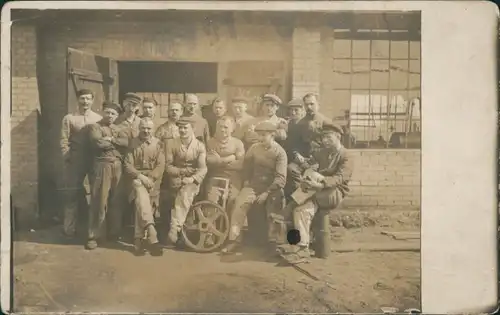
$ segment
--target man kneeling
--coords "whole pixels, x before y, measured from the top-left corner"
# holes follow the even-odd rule
[[[134,243],[136,254],[140,255],[144,254],[143,243],[143,239],[146,238],[150,246],[150,251],[151,255],[158,256],[162,255],[162,249],[158,241],[157,234],[154,223],[154,211],[158,209],[159,203],[159,195],[161,179],[165,168],[165,158],[160,141],[152,135],[154,124],[150,118],[143,118],[140,123],[139,127],[140,131],[138,138],[133,139],[130,147],[130,151],[126,157],[124,163],[125,172],[132,181],[131,190],[129,197],[129,201],[134,203],[133,204],[135,214]]]
[[[307,198],[303,201],[299,201],[297,206],[293,209],[293,220],[294,226],[300,233],[300,238],[298,251],[294,253],[298,263],[302,259],[307,259],[310,255],[309,249],[311,224],[314,217],[318,210],[331,210],[337,208],[346,195],[349,191],[348,185],[352,172],[352,161],[348,159],[347,152],[341,142],[341,136],[342,132],[341,128],[330,123],[323,125],[321,140],[323,146],[313,151],[312,154],[313,164],[318,167],[318,172],[308,169],[303,176],[302,188],[305,192]]]

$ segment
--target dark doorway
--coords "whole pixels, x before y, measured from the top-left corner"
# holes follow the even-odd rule
[[[218,67],[217,63],[201,62],[168,62],[146,61],[124,61],[119,63],[118,68],[120,79],[119,85],[120,97],[120,103],[124,94],[128,92],[183,94],[187,93],[208,94],[217,93],[218,79],[217,73]]]

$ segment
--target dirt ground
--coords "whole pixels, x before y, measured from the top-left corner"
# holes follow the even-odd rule
[[[380,308],[386,306],[396,307],[401,311],[408,308],[420,308],[420,254],[416,252],[361,252],[333,253],[328,260],[315,259],[305,267],[321,280],[317,281],[289,266],[279,266],[254,250],[249,250],[239,258],[224,258],[215,253],[201,254],[183,251],[166,250],[163,257],[136,257],[131,254],[129,245],[123,244],[123,248],[100,248],[91,252],[84,250],[81,245],[69,245],[61,243],[57,228],[18,233],[14,245],[14,305],[17,312],[37,311],[110,312],[288,312],[380,312]],[[337,228],[332,235],[338,242],[369,242],[375,239],[386,239],[376,227],[353,229]]]

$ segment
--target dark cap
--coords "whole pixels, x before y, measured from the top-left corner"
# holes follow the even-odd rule
[[[191,124],[193,127],[195,123],[195,119],[193,117],[187,116],[181,116],[181,117],[176,123],[176,125],[184,125]]]
[[[79,90],[78,90],[76,94],[78,98],[79,97],[83,95],[90,95],[94,96],[93,90],[92,92],[90,89],[81,89]]]
[[[292,99],[287,105],[289,107],[303,107],[304,105],[304,104],[303,100],[299,98],[294,98],[296,99]]]
[[[255,127],[255,129],[254,129],[256,132],[259,131],[273,132],[277,129],[275,125],[270,122],[265,121],[265,122],[258,123]]]
[[[282,104],[282,102],[280,98],[276,95],[272,94],[264,94],[262,98],[262,102],[267,101],[271,101],[278,106]]]
[[[232,103],[243,103],[247,104],[248,102],[248,100],[244,97],[235,97],[232,99]]]
[[[328,121],[323,123],[322,130],[321,129],[322,134],[336,133],[343,134],[343,132],[342,128],[338,125],[332,122],[328,122]]]
[[[103,104],[103,109],[109,108],[112,109],[114,109],[119,115],[122,111],[122,109],[120,105],[114,102],[110,101],[105,101]]]
[[[135,104],[138,104],[142,102],[142,97],[134,93],[126,93],[124,96],[124,100],[130,101]]]

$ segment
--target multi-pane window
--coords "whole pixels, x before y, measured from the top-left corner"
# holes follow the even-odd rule
[[[333,44],[333,62],[332,95],[337,107],[343,109],[349,122],[351,132],[357,141],[354,147],[363,148],[381,148],[395,147],[399,148],[420,147],[420,55],[420,39],[405,31],[358,30],[353,37],[352,30],[335,30]]]

